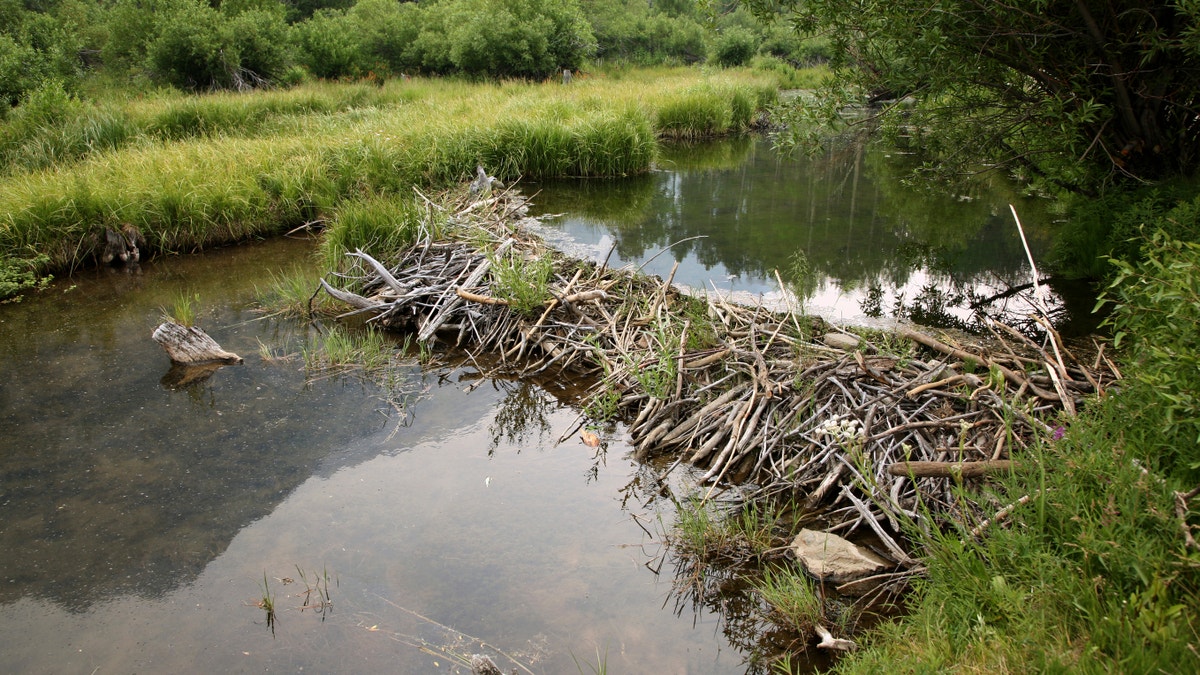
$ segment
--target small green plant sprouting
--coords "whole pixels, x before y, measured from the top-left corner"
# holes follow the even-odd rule
[[[313,610],[321,616],[323,621],[327,612],[332,612],[333,606],[330,589],[330,575],[326,566],[320,574],[314,574],[311,582],[301,567],[297,564],[296,569],[301,582],[305,587],[303,591],[299,593],[303,599],[301,611],[309,609]],[[338,583],[335,577],[334,582]]]
[[[21,293],[28,290],[43,290],[51,280],[50,276],[39,276],[36,270],[47,265],[50,261],[49,257],[43,254],[28,260],[23,260],[5,257],[0,257],[0,304],[10,302],[17,302],[22,298]]]
[[[318,286],[315,274],[302,266],[298,265],[278,273],[272,273],[269,284],[264,288],[255,287],[256,301],[263,310],[273,315],[288,317],[307,317],[311,315],[333,314],[334,303],[327,293],[314,293]]]
[[[815,625],[826,623],[825,603],[814,584],[799,570],[770,565],[763,570],[761,577],[750,582],[753,588],[770,608],[770,616],[780,625],[792,628],[803,634],[809,634]]]
[[[584,406],[584,414],[590,419],[601,424],[614,420],[620,412],[619,408],[621,393],[617,388],[612,376],[612,367],[608,359],[604,357],[604,353],[599,340],[595,334],[584,335],[584,341],[591,349],[593,356],[593,362],[603,370],[604,376],[596,386],[594,392],[589,395]]]
[[[653,346],[653,355],[641,363],[629,364],[631,373],[647,393],[656,398],[664,399],[670,396],[675,387],[679,369],[678,357],[681,335],[673,333],[667,320],[656,321],[649,336]]]
[[[493,286],[494,294],[508,301],[510,308],[519,313],[529,315],[542,309],[545,303],[550,297],[549,284],[554,275],[553,262],[547,253],[532,259],[518,258],[512,254],[499,257],[491,257]]]
[[[607,671],[607,649],[602,656],[597,646],[596,651],[596,661],[595,665],[589,662],[586,663],[588,671],[594,675],[606,675]],[[584,673],[584,666],[572,652],[572,659],[580,673]]]
[[[274,637],[275,634],[275,628],[277,617],[274,602],[274,597],[271,593],[265,571],[264,572],[262,586],[262,596],[257,606],[265,611],[267,624]]]
[[[189,294],[185,292],[174,297],[170,310],[163,309],[163,319],[188,328],[194,327],[200,299],[199,294]]]
[[[418,357],[418,362],[423,365],[428,365],[433,361],[434,353],[432,343],[429,341],[417,341]]]

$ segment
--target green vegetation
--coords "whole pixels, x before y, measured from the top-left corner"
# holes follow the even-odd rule
[[[1126,378],[1120,389],[1095,402],[1057,439],[1044,439],[1026,458],[1040,469],[1027,478],[1010,477],[995,487],[993,503],[1015,505],[1006,523],[992,525],[980,539],[969,536],[967,523],[923,539],[929,574],[909,600],[913,615],[883,627],[869,641],[869,648],[838,665],[843,672],[913,672],[952,668],[996,672],[1191,672],[1200,668],[1196,645],[1200,637],[1200,548],[1194,541],[1200,507],[1192,490],[1200,476],[1200,401],[1196,400],[1197,368],[1200,247],[1151,234],[1138,262],[1116,261],[1117,274],[1103,302],[1111,306],[1114,342],[1124,348]]]
[[[763,28],[735,4],[710,8],[692,0],[649,3],[636,0],[438,0],[420,3],[385,0],[120,0],[89,4],[79,0],[6,0],[0,4],[0,97],[11,107],[45,86],[61,86],[72,93],[117,85],[146,91],[164,85],[196,92],[290,86],[309,78],[363,80],[377,84],[411,75],[461,75],[472,78],[556,78],[562,71],[621,65],[690,65],[710,60],[724,67],[744,65],[760,52],[799,68],[821,62],[828,57],[828,40],[804,40],[777,28]]]
[[[345,268],[345,254],[366,250],[379,259],[388,260],[415,241],[422,214],[421,207],[415,196],[386,195],[369,197],[344,202],[339,205],[321,239],[320,252],[323,269],[337,270]]]
[[[319,273],[313,266],[296,265],[279,272],[272,272],[269,283],[263,288],[256,287],[256,303],[272,315],[294,317],[322,316],[334,313],[334,303],[327,293],[317,293],[313,279]]]
[[[12,301],[19,301],[23,292],[30,290],[39,290],[45,288],[52,279],[48,276],[40,276],[37,270],[46,266],[49,261],[47,256],[41,255],[31,259],[7,258],[0,258],[0,303]]]
[[[597,78],[571,86],[515,83],[487,84],[419,80],[389,83],[381,89],[352,85],[317,85],[284,92],[183,97],[169,95],[116,107],[85,104],[61,93],[67,114],[39,116],[10,134],[5,150],[53,171],[17,171],[0,180],[0,257],[34,261],[40,274],[87,265],[97,255],[96,229],[130,222],[144,234],[149,252],[189,251],[322,221],[333,223],[325,250],[331,259],[372,241],[400,246],[413,234],[406,230],[384,233],[392,224],[407,222],[413,185],[441,188],[465,178],[479,162],[504,180],[571,175],[622,175],[647,171],[657,153],[656,136],[730,133],[748,128],[755,110],[773,99],[772,81],[742,73],[701,74],[695,71],[661,70],[626,74],[619,81]],[[72,151],[39,151],[78,129],[93,129],[91,114],[102,120],[121,119],[121,140],[105,151],[81,140],[60,144]],[[682,120],[689,106],[703,107],[705,114],[692,116],[704,131],[690,130]],[[674,111],[670,130],[656,126],[663,110]]]
[[[551,254],[547,253],[535,259],[529,260],[518,258],[517,254],[510,252],[499,257],[489,257],[492,264],[493,289],[498,297],[507,301],[510,307],[517,312],[528,315],[537,313],[544,309],[546,301],[551,299],[549,286],[554,270]]]
[[[181,326],[188,327],[194,327],[200,300],[199,295],[183,292],[173,298],[171,308],[162,310],[163,320],[173,322]]]
[[[1037,3],[1035,8],[965,2],[888,1],[748,0],[765,25],[734,4],[619,0],[445,0],[405,4],[386,0],[114,0],[0,1],[0,301],[46,285],[48,274],[93,263],[102,229],[130,223],[145,235],[149,252],[181,252],[317,224],[327,227],[321,253],[326,267],[348,271],[345,254],[364,247],[381,256],[416,241],[422,204],[411,188],[442,189],[470,175],[477,162],[502,179],[625,175],[646,172],[659,155],[658,139],[689,139],[742,131],[774,101],[777,88],[825,88],[784,114],[793,144],[869,123],[920,156],[917,174],[955,181],[983,166],[1008,172],[1032,192],[1055,196],[1064,220],[1054,265],[1073,276],[1111,277],[1105,302],[1127,380],[1097,400],[1057,440],[1045,439],[1018,458],[1038,470],[991,484],[988,504],[1015,505],[1009,518],[974,537],[965,522],[910,536],[923,548],[929,573],[908,600],[913,614],[867,637],[867,648],[837,665],[844,671],[1199,671],[1200,548],[1192,538],[1200,513],[1192,488],[1200,478],[1200,386],[1197,323],[1200,304],[1200,138],[1196,125],[1200,8],[1194,3]],[[730,515],[698,502],[680,506],[674,542],[683,555],[733,568],[751,563],[761,570],[752,586],[780,622],[802,630],[833,615],[811,587],[773,563],[771,549],[785,533],[781,507],[753,503]],[[361,365],[371,377],[394,370],[396,349],[380,333],[335,328],[303,352],[315,373]],[[634,367],[647,391],[663,395],[678,379],[679,328],[655,323],[648,333],[658,358]],[[511,278],[503,295],[520,311],[535,312],[547,298],[539,266],[500,259],[496,271]],[[286,274],[272,291],[280,311],[307,312],[311,289]],[[811,291],[809,251],[792,259],[790,280],[801,298]],[[611,420],[621,394],[610,391],[592,400],[589,416]],[[168,313],[186,325],[195,313],[186,295]],[[628,64],[701,64],[706,70],[633,69]],[[693,325],[686,337],[692,349],[716,340]],[[262,605],[273,629],[274,602],[264,578]],[[393,403],[406,395],[397,380],[382,382]],[[648,197],[633,193],[621,208],[632,211]],[[328,602],[328,576],[312,587]],[[570,86],[561,83],[562,69],[577,71]],[[870,110],[850,119],[847,108]]]

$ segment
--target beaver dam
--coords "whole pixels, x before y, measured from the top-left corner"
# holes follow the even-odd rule
[[[320,283],[322,288],[370,325],[452,343],[507,375],[566,378],[592,383],[578,421],[558,441],[578,435],[593,446],[615,421],[624,421],[639,459],[662,461],[660,480],[683,462],[699,467],[707,498],[734,485],[748,498],[788,495],[827,532],[869,543],[887,567],[867,580],[871,588],[887,587],[921,572],[920,554],[903,534],[905,527],[958,528],[962,537],[977,536],[1020,505],[998,503],[978,487],[992,474],[1023,470],[1027,461],[1022,452],[1035,437],[1051,435],[1088,395],[1100,394],[1120,376],[1099,348],[1090,363],[1080,363],[1045,319],[1040,342],[994,321],[987,339],[939,334],[909,326],[889,333],[854,334],[798,313],[731,304],[718,293],[681,293],[667,280],[562,256],[529,233],[528,200],[513,189],[480,197],[464,190],[423,201],[416,243],[390,255],[361,250],[349,251],[345,268]],[[855,579],[838,587],[848,594],[865,582]]]

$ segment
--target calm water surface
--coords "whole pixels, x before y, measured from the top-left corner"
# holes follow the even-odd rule
[[[0,647],[7,672],[191,672],[199,671],[453,672],[452,654],[487,653],[476,640],[496,646],[539,673],[577,672],[573,657],[596,664],[598,652],[614,672],[741,673],[745,656],[730,647],[715,618],[703,612],[674,615],[668,575],[661,579],[646,567],[659,552],[630,514],[654,528],[657,514],[635,485],[639,474],[619,439],[607,443],[607,463],[575,439],[553,446],[575,417],[554,386],[491,380],[465,394],[476,378],[473,368],[400,366],[401,386],[409,396],[406,416],[382,402],[374,388],[353,375],[307,378],[301,360],[263,360],[260,343],[278,353],[297,352],[312,335],[291,322],[262,318],[251,306],[254,284],[307,255],[308,245],[284,240],[145,265],[138,276],[105,271],[0,310],[0,580]],[[227,349],[243,354],[246,364],[222,368],[205,381],[178,389],[168,385],[169,360],[149,337],[164,307],[182,292],[200,295],[200,323]],[[329,575],[332,612],[301,611],[305,582]],[[264,579],[278,609],[274,637],[260,608]]]
[[[274,273],[310,259],[310,242],[279,240],[196,256],[160,259],[133,274],[101,269],[16,304],[0,306],[0,636],[5,671],[66,673],[176,671],[454,672],[457,656],[500,649],[538,673],[585,672],[602,660],[613,673],[746,673],[758,633],[734,600],[678,607],[671,593],[671,564],[651,535],[672,519],[640,467],[628,460],[620,429],[613,429],[599,457],[575,439],[554,443],[574,421],[573,392],[560,382],[481,381],[474,366],[422,365],[398,356],[395,387],[408,404],[399,411],[356,374],[306,374],[300,353],[317,339],[317,329],[257,313],[252,300]],[[920,309],[959,317],[943,295],[995,292],[1028,280],[1025,258],[1006,206],[1017,199],[998,188],[952,198],[920,195],[898,185],[903,159],[851,147],[818,159],[778,157],[761,138],[671,150],[654,174],[624,180],[542,185],[535,201],[544,212],[566,214],[550,222],[549,233],[579,253],[639,264],[664,277],[678,260],[677,282],[769,296],[801,249],[814,271],[804,286],[807,306],[834,318],[852,319]],[[188,386],[176,385],[166,357],[149,337],[163,310],[182,294],[199,297],[199,324],[246,361]],[[1035,205],[1020,201],[1036,256],[1045,252],[1049,223]],[[327,578],[332,610],[302,609],[305,589]],[[259,606],[265,590],[278,608],[273,632]]]
[[[1001,294],[1000,300],[980,306],[992,316],[1030,309],[1004,292],[1032,281],[1029,263],[1008,204],[1017,206],[1035,259],[1041,265],[1048,256],[1054,224],[1044,202],[1023,197],[997,176],[950,195],[906,186],[913,160],[892,150],[860,145],[837,146],[816,157],[782,155],[774,150],[768,137],[752,136],[720,142],[667,148],[654,173],[617,180],[561,181],[537,185],[539,214],[562,214],[545,222],[548,238],[581,255],[616,265],[629,264],[666,278],[678,262],[675,281],[696,288],[740,293],[744,301],[776,301],[780,287],[775,271],[791,286],[795,259],[801,253],[810,271],[798,285],[806,311],[840,322],[869,323],[878,318],[910,318],[921,323],[962,327],[971,322],[973,302]],[[1050,299],[1066,332],[1090,331],[1094,297],[1087,287],[1054,281]]]

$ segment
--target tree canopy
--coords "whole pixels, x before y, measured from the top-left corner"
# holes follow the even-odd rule
[[[1200,1],[1157,2],[1126,0],[851,0],[746,0],[760,17],[787,20],[802,34],[826,34],[831,41],[839,89],[828,100],[827,114],[851,100],[916,102],[916,106],[885,105],[881,117],[901,124],[950,167],[989,162],[1083,193],[1126,178],[1148,180],[1194,173],[1200,161],[1200,26]]]

